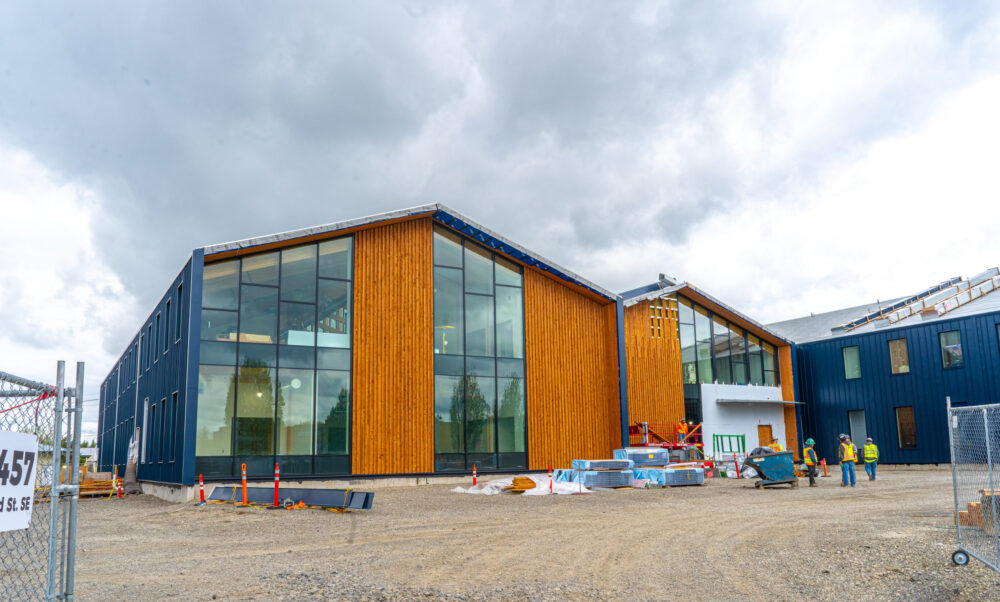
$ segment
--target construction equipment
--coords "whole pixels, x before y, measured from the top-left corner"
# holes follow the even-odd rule
[[[791,451],[775,452],[767,448],[755,448],[747,457],[743,464],[744,469],[753,468],[762,477],[753,484],[758,488],[787,484],[794,488],[798,488],[798,479],[795,475],[794,470],[793,454]]]

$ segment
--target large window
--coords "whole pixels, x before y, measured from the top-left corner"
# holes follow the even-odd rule
[[[942,365],[944,369],[961,368],[963,365],[963,358],[960,331],[955,330],[939,333],[939,339],[942,361]]]
[[[899,448],[904,449],[912,449],[917,447],[916,438],[916,429],[913,408],[913,406],[895,407]]]
[[[895,339],[888,342],[889,347],[891,374],[905,374],[910,372],[906,339]]]
[[[205,265],[204,271],[199,373],[196,454],[206,474],[238,474],[240,463],[247,463],[249,473],[273,471],[273,461],[282,462],[282,471],[291,474],[349,473],[350,427],[350,389],[353,241],[348,237]]]
[[[859,346],[848,346],[842,348],[842,352],[844,369],[845,380],[861,379],[861,371],[859,351]]]
[[[471,469],[474,464],[480,469],[526,468],[526,415],[524,373],[524,335],[522,273],[519,266],[442,228],[436,228],[434,234],[434,332],[435,378],[434,418],[436,471],[462,471]]]

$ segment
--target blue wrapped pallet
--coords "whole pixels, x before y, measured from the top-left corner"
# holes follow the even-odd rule
[[[615,459],[613,460],[572,460],[572,468],[576,470],[621,470],[633,468],[633,461],[628,459]]]
[[[632,447],[614,450],[613,455],[614,459],[631,459],[635,466],[664,466],[669,464],[669,450],[664,448],[642,447]]]
[[[699,467],[671,468],[640,468],[633,468],[633,477],[638,480],[643,479],[648,480],[650,485],[667,486],[700,485],[704,484],[704,470]]]
[[[630,487],[632,483],[633,471],[629,469],[623,470],[602,471],[562,469],[558,469],[553,472],[553,478],[557,481],[571,482],[576,483],[582,481],[584,487],[588,488],[599,487],[611,488],[618,487]]]

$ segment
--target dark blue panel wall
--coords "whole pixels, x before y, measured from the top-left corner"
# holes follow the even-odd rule
[[[190,259],[142,325],[102,385],[101,394],[98,441],[100,470],[109,471],[117,467],[119,475],[124,475],[129,442],[137,426],[147,426],[140,434],[140,461],[137,472],[139,480],[178,483],[182,480],[183,453],[186,434],[188,387],[188,350],[192,281],[192,263]]]
[[[1000,348],[997,331],[1000,312],[923,323],[916,317],[914,325],[798,345],[796,375],[803,408],[803,438],[816,438],[818,454],[832,464],[836,463],[837,434],[850,433],[847,411],[864,409],[868,434],[880,448],[881,461],[888,463],[950,463],[945,397],[950,396],[953,404],[973,405],[1000,402]],[[964,363],[962,368],[943,369],[938,334],[950,330],[960,330]],[[915,419],[917,447],[912,450],[899,448],[895,407],[913,406]],[[906,338],[910,370],[907,374],[891,375],[888,340]],[[852,345],[860,347],[861,379],[845,380],[841,348]]]

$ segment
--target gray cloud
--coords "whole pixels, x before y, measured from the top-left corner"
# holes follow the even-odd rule
[[[984,6],[942,13],[933,6],[907,9],[940,23],[941,45],[892,70],[814,121],[790,119],[777,77],[790,59],[790,42],[807,16],[748,4],[486,3],[247,4],[237,3],[146,5],[124,2],[100,12],[76,5],[7,5],[0,9],[0,138],[32,153],[59,175],[91,185],[103,202],[95,228],[97,251],[145,307],[154,301],[193,247],[428,202],[443,202],[582,272],[592,256],[627,241],[662,240],[678,244],[709,217],[755,199],[785,198],[878,139],[923,119],[944,91],[995,65]],[[741,121],[754,154],[733,143],[733,109],[753,117]],[[608,273],[609,288],[636,285]],[[824,72],[804,73],[822,84]]]

